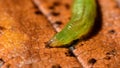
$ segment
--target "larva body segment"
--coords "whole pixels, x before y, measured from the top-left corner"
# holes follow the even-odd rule
[[[58,47],[69,46],[70,43],[74,40],[78,39],[82,39],[83,36],[87,35],[90,31],[94,24],[94,22],[96,15],[96,5],[95,0],[74,0],[74,3],[72,9],[72,17],[71,19],[62,31],[56,34],[49,42],[50,42],[49,46],[52,47]]]

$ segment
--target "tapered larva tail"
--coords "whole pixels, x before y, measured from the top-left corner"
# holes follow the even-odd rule
[[[56,34],[49,42],[50,42],[49,46],[52,47],[58,47],[69,46],[70,43],[74,40],[78,39],[82,39],[82,37],[87,35],[90,31],[94,24],[95,19],[96,15],[96,4],[95,0],[74,0],[74,2],[72,10],[72,17],[71,19],[62,31]]]

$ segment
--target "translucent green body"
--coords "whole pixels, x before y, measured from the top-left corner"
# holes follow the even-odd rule
[[[72,9],[72,17],[71,19],[62,31],[56,34],[50,41],[50,42],[49,46],[52,47],[58,47],[65,46],[69,46],[69,45],[73,40],[80,39],[84,36],[88,34],[93,26],[94,24],[95,19],[96,15],[96,5],[95,0],[74,0],[74,3]]]

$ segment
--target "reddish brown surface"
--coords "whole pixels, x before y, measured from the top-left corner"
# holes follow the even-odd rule
[[[81,68],[80,64],[78,63],[77,59],[70,55],[67,48],[47,48],[45,47],[46,43],[55,33],[54,29],[52,27],[47,20],[44,15],[41,14],[36,8],[31,0],[0,0],[0,67],[3,68],[61,68],[59,67],[66,68]]]
[[[98,15],[96,20],[94,29],[93,29],[91,34],[89,34],[89,38],[88,38],[84,41],[80,42],[75,46],[75,50],[73,51],[76,56],[77,57],[73,57],[69,52],[67,48],[46,48],[45,46],[47,41],[54,35],[55,35],[55,31],[54,30],[60,31],[65,25],[69,20],[70,16],[70,9],[66,11],[65,4],[67,3],[72,4],[72,0],[60,0],[62,1],[55,0],[34,0],[37,6],[38,4],[40,11],[36,8],[33,2],[34,1],[28,0],[0,0],[0,68],[83,68],[81,67],[88,68],[119,68],[120,66],[120,15],[119,0],[115,1],[116,0],[98,0],[99,7],[98,8]],[[56,6],[54,10],[48,9],[49,6],[50,8],[52,4],[53,6],[54,1],[58,1],[62,5]],[[56,16],[48,15],[51,14],[49,13],[53,12],[56,11],[54,12],[60,11],[60,15]],[[61,21],[62,23],[61,25],[59,22],[59,26],[56,26],[55,23],[56,21]],[[50,23],[51,21],[52,25]],[[54,28],[52,26],[53,24]]]
[[[71,5],[73,1],[74,0],[33,0],[35,3],[39,8],[42,13],[43,11],[43,13],[48,19],[53,26],[57,32],[61,31],[61,30],[64,26],[65,25],[66,25],[69,20],[71,16],[71,10],[70,12],[71,8]]]
[[[120,15],[119,0],[97,0],[98,2],[98,15],[96,20],[95,25],[91,33],[90,35],[89,33],[89,38],[88,38],[84,41],[78,43],[75,48],[77,48],[73,51],[77,58],[84,68],[115,68],[119,68],[120,66]],[[56,20],[53,16],[48,16],[47,14],[51,13],[50,12],[48,9],[49,5],[48,4],[54,3],[52,2],[43,2],[43,0],[34,0],[37,6],[38,6],[40,10],[40,12],[41,10],[49,20],[51,22],[52,22]],[[69,13],[66,12],[71,12],[66,10],[64,12],[68,13],[66,14],[61,17],[66,17]],[[59,18],[62,22],[63,20],[64,19],[60,19],[60,16],[56,17]],[[71,2],[71,0],[64,0],[66,1]],[[65,24],[61,24],[61,26],[66,26],[65,25]],[[55,27],[56,31],[59,27]],[[58,6],[59,11],[61,11],[59,7]],[[52,18],[53,19],[50,19],[48,18]],[[59,28],[62,29],[61,27]]]
[[[102,14],[102,20],[101,24],[102,23],[100,32],[88,40],[83,42],[80,42],[76,47],[77,49],[74,50],[74,52],[76,55],[78,59],[83,66],[83,67],[87,68],[91,67],[98,68],[98,67],[103,68],[116,68],[120,67],[120,9],[118,7],[117,3],[115,1],[111,0],[98,0],[99,3],[101,8]],[[98,23],[97,21],[96,23]],[[82,45],[80,44],[82,43]],[[91,64],[90,62],[91,60]],[[93,62],[94,61],[96,62]]]
[[[117,3],[119,8],[120,8],[120,0],[116,0]]]

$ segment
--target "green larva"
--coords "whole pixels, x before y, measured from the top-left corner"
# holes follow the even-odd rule
[[[49,42],[49,46],[52,47],[58,47],[69,46],[70,43],[74,41],[72,40],[81,39],[82,39],[82,37],[87,35],[90,31],[94,24],[95,19],[96,15],[96,4],[95,0],[74,0],[74,3],[72,9],[72,17],[71,19],[62,31],[56,34]]]

